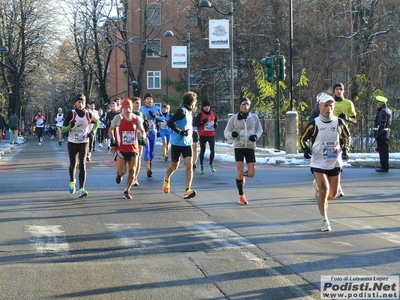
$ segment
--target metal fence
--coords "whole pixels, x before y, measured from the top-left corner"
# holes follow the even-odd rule
[[[374,125],[374,119],[359,116],[356,124],[349,124],[348,126],[352,137],[351,140],[351,152],[358,153],[366,153],[375,152],[376,144],[373,131]],[[257,147],[270,148],[276,148],[275,141],[275,119],[266,119],[261,117],[260,121],[264,130],[263,134],[257,143]],[[400,152],[400,119],[393,119],[391,128],[389,144],[391,152]],[[226,140],[223,133],[228,121],[228,118],[218,119],[218,125],[216,135],[216,141],[222,142],[226,142]],[[280,145],[279,149],[285,150],[286,123],[286,119],[280,119]],[[308,116],[299,116],[299,120],[298,129],[299,135],[303,132],[308,122]]]

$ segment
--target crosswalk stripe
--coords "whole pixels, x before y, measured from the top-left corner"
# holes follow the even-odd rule
[[[66,240],[65,236],[64,231],[62,231],[60,225],[46,226],[31,225],[27,227],[27,231],[34,237],[33,241],[37,251],[42,254],[51,253],[59,255],[65,255],[69,254],[69,245]]]

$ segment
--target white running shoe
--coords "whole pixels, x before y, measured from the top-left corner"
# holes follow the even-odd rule
[[[342,197],[346,195],[344,193],[341,186],[339,186],[339,188],[338,192],[337,197]]]
[[[323,232],[327,231],[331,231],[331,228],[330,223],[328,219],[322,219],[321,224],[321,231]]]

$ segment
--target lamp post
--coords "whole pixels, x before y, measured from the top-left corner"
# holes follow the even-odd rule
[[[127,97],[130,97],[129,88],[129,65],[124,64],[126,63],[121,63],[119,67],[123,69],[127,69]]]
[[[191,83],[190,82],[190,42],[190,32],[187,33],[187,40],[185,41],[181,40],[179,37],[174,35],[173,31],[169,30],[168,30],[164,33],[164,37],[176,37],[179,41],[184,42],[186,43],[187,49],[187,92],[190,92]]]
[[[223,15],[225,15],[229,16],[229,23],[230,27],[229,31],[229,38],[230,60],[230,98],[231,112],[234,113],[234,107],[235,109],[234,100],[234,62],[233,41],[233,24],[234,22],[233,17],[234,5],[233,7],[234,0],[230,0],[230,8],[229,12],[223,12],[220,10],[208,0],[202,0],[199,5],[200,8],[209,8],[213,7],[216,11]]]
[[[148,48],[147,48],[146,52],[150,54],[152,53],[157,55],[158,57],[165,58],[166,60],[166,102],[168,103],[169,92],[168,91],[168,82],[169,78],[168,73],[168,50],[166,50],[165,55],[161,55],[150,47]]]

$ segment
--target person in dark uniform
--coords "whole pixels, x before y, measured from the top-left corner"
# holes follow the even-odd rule
[[[376,101],[377,111],[375,121],[375,126],[374,130],[379,154],[380,162],[381,167],[375,170],[377,172],[389,172],[389,143],[390,127],[392,120],[392,112],[387,106],[388,99],[382,96],[376,96]]]

